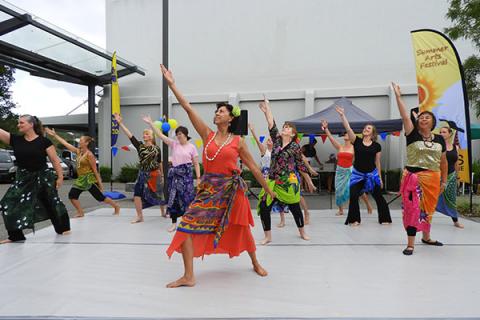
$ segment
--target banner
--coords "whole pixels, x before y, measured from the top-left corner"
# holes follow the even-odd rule
[[[112,57],[111,76],[111,108],[112,112],[111,119],[111,146],[114,146],[116,144],[119,132],[119,125],[115,119],[114,120],[113,114],[116,113],[120,114],[120,98],[118,80],[116,61],[116,52],[114,52]]]
[[[416,30],[411,32],[414,50],[418,90],[419,104],[420,111],[428,110],[434,113],[439,124],[439,119],[443,119],[455,122],[459,129],[463,129],[464,132],[458,132],[460,169],[459,176],[461,181],[469,183],[471,174],[471,148],[470,129],[469,108],[468,101],[461,62],[457,52],[453,44],[446,36],[439,32],[434,30],[422,29],[424,30]]]

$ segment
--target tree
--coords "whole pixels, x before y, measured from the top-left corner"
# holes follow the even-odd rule
[[[452,40],[456,40],[460,38],[471,40],[475,47],[480,50],[480,0],[450,0],[450,6],[446,15],[453,23],[453,27],[445,28],[445,32]],[[463,65],[467,90],[467,92],[471,105],[474,109],[477,117],[480,117],[480,87],[479,83],[480,75],[480,57],[476,55],[472,55],[463,61]]]

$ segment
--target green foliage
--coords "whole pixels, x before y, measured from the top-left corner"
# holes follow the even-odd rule
[[[457,201],[457,211],[462,215],[468,217],[480,217],[480,204],[472,204],[472,209],[470,212],[470,205],[468,201]]]
[[[4,65],[0,65],[0,128],[13,133],[17,131],[17,124],[18,116],[12,112],[12,108],[14,108],[15,104],[12,99],[10,88],[14,81],[14,76],[15,69]],[[0,142],[0,147],[5,149],[6,145]]]
[[[480,182],[480,160],[478,159],[476,160],[474,160],[472,164],[472,171],[474,174],[473,183],[475,184],[479,184]]]
[[[121,182],[127,183],[128,182],[135,182],[138,175],[139,167],[138,169],[138,164],[125,164],[121,169],[118,179]]]
[[[478,49],[480,49],[480,0],[450,0],[450,6],[446,15],[451,20],[453,24],[451,27],[445,28],[445,33],[453,40],[461,39],[471,40],[474,46]],[[463,61],[463,63],[467,93],[472,107],[475,111],[477,117],[480,117],[480,87],[478,81],[480,74],[480,57],[473,55]]]
[[[242,176],[245,181],[249,181],[251,182],[250,187],[260,188],[261,186],[257,181],[250,170],[246,169],[245,168],[242,172]]]
[[[112,175],[111,172],[111,168],[106,166],[101,166],[100,169],[100,175],[103,183],[104,182],[110,182],[111,180]]]

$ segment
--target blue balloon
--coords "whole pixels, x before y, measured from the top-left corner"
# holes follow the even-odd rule
[[[170,124],[167,122],[163,122],[162,127],[162,131],[165,132],[169,132],[170,128]]]

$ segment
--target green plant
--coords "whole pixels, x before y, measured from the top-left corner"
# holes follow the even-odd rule
[[[472,167],[472,172],[474,173],[473,182],[475,184],[479,184],[480,182],[480,160],[478,159],[474,161],[473,160]]]
[[[258,188],[256,187],[261,187],[261,186],[257,181],[250,170],[246,169],[245,168],[242,172],[242,176],[245,181],[249,181],[251,182],[250,186],[253,187]]]
[[[469,201],[457,201],[457,211],[462,215],[468,217],[480,217],[480,204],[473,204],[472,207],[472,211],[470,211],[470,205]]]
[[[100,175],[103,182],[110,182],[112,177],[111,168],[106,166],[101,166],[100,169]]]
[[[138,164],[127,164],[120,168],[122,169],[121,170],[118,179],[121,182],[127,183],[128,182],[135,182],[138,175],[139,167],[138,169]]]

